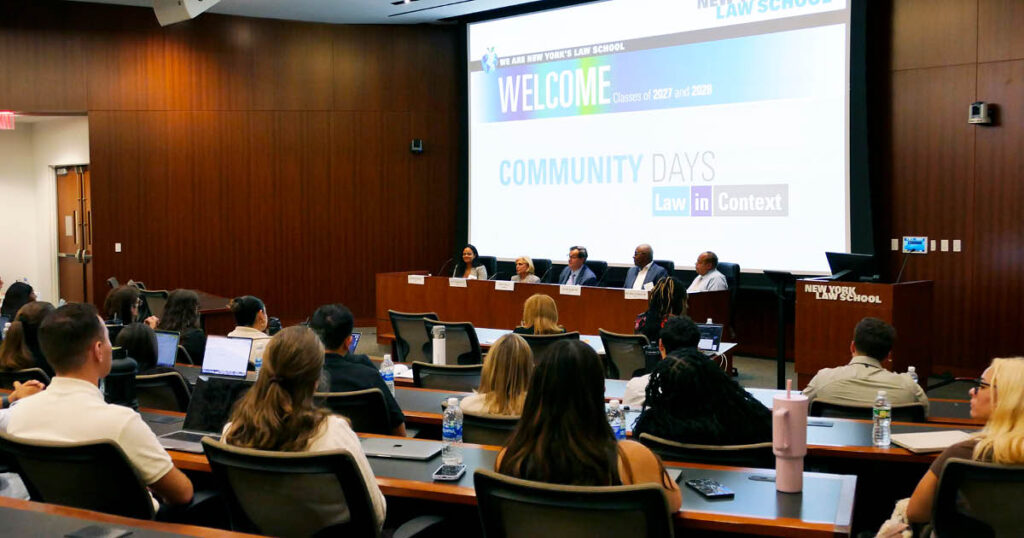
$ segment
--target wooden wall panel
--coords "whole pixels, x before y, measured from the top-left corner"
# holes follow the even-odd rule
[[[979,0],[978,19],[978,61],[984,62],[1024,58],[1024,2],[1017,0]]]
[[[30,29],[17,29],[0,34],[0,108],[21,111],[60,112],[77,112],[85,109],[86,94],[83,82],[85,77],[81,38],[71,28],[54,28],[41,32]]]
[[[893,70],[964,64],[977,61],[977,40],[978,34],[977,15],[978,9],[977,0],[894,0],[892,14],[892,56],[890,64]]]

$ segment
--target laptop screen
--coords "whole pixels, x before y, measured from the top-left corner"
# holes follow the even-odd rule
[[[253,339],[245,338],[233,338],[210,335],[207,340],[201,373],[205,374],[241,377],[245,377]]]
[[[720,348],[721,338],[723,331],[723,325],[719,324],[696,324],[701,334],[701,338],[698,344],[698,349],[717,352]]]
[[[157,362],[158,366],[173,367],[176,357],[179,338],[179,333],[172,331],[158,331],[156,333],[158,351]]]
[[[359,340],[362,334],[358,332],[352,332],[352,338],[351,343],[349,347],[349,354],[354,353],[358,345]]]
[[[200,376],[197,380],[188,408],[183,426],[184,430],[212,433],[219,435],[223,427],[229,419],[234,404],[252,387],[253,383],[242,379],[231,379]]]

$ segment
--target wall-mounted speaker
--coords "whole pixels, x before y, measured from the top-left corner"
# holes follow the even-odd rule
[[[153,0],[153,8],[160,25],[165,26],[194,18],[217,4],[220,0]]]

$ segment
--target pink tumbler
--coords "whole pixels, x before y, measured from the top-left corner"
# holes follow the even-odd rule
[[[776,487],[778,491],[786,493],[798,493],[802,491],[802,483],[807,430],[808,398],[799,393],[791,393],[788,389],[786,395],[776,395],[773,400],[773,451],[776,456]]]

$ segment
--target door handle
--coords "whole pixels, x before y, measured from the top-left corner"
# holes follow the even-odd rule
[[[93,230],[91,210],[90,208],[87,213],[88,240],[85,244],[90,245],[93,243]]]
[[[73,210],[74,237],[74,244],[79,246],[79,235],[80,223],[78,219],[78,214],[77,210]]]

